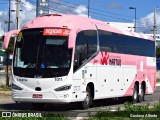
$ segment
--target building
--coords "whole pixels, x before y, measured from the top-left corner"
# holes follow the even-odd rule
[[[134,32],[134,23],[130,23],[116,22],[110,22],[106,23],[113,27],[117,29],[122,30],[133,32]],[[157,46],[159,46],[160,48],[160,34],[156,34],[156,40]],[[155,36],[152,34],[145,34],[151,36],[151,37]]]
[[[126,30],[124,31],[134,32],[134,23],[130,23],[116,22],[110,22],[106,23],[113,27],[120,30]]]
[[[160,48],[160,34],[156,34],[156,42],[157,46],[159,46]],[[146,34],[149,35],[154,38],[154,35],[152,34]]]

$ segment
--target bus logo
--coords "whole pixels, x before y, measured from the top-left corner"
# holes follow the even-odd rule
[[[107,52],[101,52],[101,64],[104,65],[108,65],[109,55]]]

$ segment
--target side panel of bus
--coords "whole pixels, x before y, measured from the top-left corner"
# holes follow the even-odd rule
[[[143,39],[124,35],[110,32],[101,30],[98,30],[99,36],[99,43],[100,51],[97,52],[96,56],[94,56],[91,60],[88,56],[87,57],[89,48],[88,49],[88,45],[89,44],[85,45],[85,42],[87,43],[87,38],[86,40],[82,46],[83,46],[81,52],[83,53],[79,55],[83,57],[84,63],[82,61],[80,69],[77,70],[73,78],[79,80],[80,86],[81,95],[84,97],[83,92],[85,92],[86,87],[89,83],[93,83],[94,89],[94,99],[98,99],[118,97],[127,96],[133,96],[134,86],[136,83],[140,92],[140,89],[143,84],[145,88],[145,94],[152,93],[154,92],[155,88],[155,61],[154,63],[155,55],[155,50],[154,46],[155,46],[153,41]],[[148,64],[148,58],[152,64]],[[92,35],[92,40],[97,37],[93,36]],[[79,52],[75,53],[75,61],[76,59],[76,55]],[[77,45],[76,48],[78,48],[79,49]],[[93,51],[93,49],[89,50]],[[91,47],[94,48],[94,46]],[[148,50],[150,51],[145,51]]]

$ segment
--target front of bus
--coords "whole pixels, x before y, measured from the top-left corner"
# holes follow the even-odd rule
[[[13,71],[12,92],[12,96],[14,101],[19,102],[45,103],[67,103],[71,102],[72,93],[71,91],[72,85],[71,81],[73,73],[71,69],[71,65],[72,55],[73,49],[68,47],[69,41],[69,35],[71,30],[67,28],[34,28],[30,29],[24,29],[19,32],[15,46],[14,52],[13,63]]]

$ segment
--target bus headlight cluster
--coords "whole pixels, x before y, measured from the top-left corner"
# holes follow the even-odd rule
[[[59,87],[53,90],[57,91],[65,91],[71,89],[71,85],[67,85]]]
[[[21,90],[22,90],[22,88],[12,83],[12,89]]]

